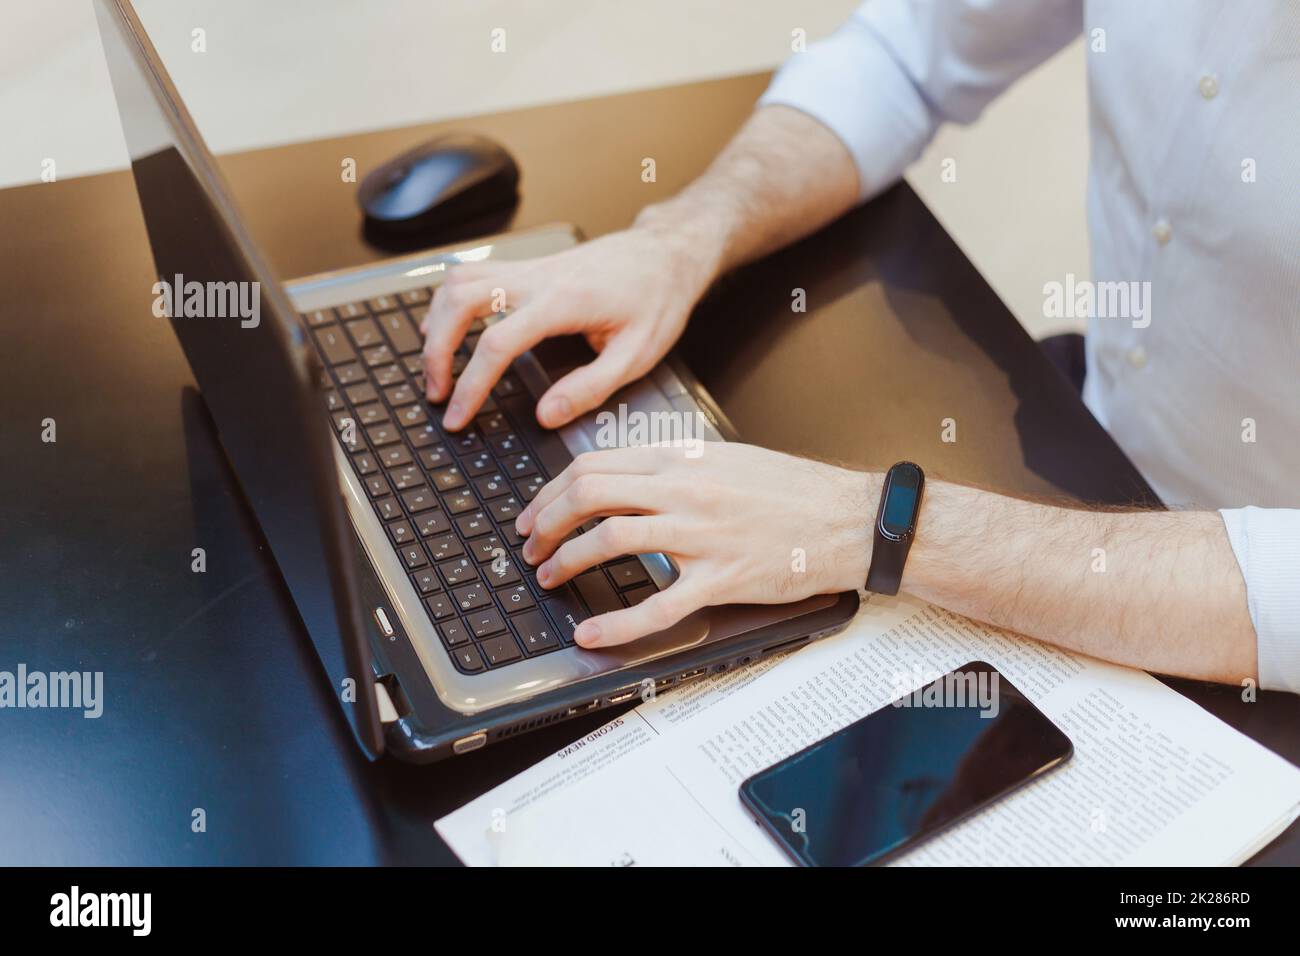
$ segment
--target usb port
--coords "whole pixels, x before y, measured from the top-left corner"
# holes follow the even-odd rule
[[[680,683],[695,679],[706,674],[706,668],[700,668],[681,674],[677,679],[678,683]]]
[[[610,705],[621,703],[631,699],[637,694],[639,687],[632,687],[616,693],[607,698]]]

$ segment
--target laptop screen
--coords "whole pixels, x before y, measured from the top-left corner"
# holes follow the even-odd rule
[[[124,321],[170,321],[219,432],[221,442],[254,511],[356,735],[369,754],[383,749],[369,651],[353,571],[357,547],[340,498],[323,398],[316,385],[321,373],[287,296],[245,230],[218,170],[128,0],[96,0],[96,15],[158,277],[156,284],[140,290],[140,310]]]

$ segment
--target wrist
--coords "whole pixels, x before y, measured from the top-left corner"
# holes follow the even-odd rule
[[[861,590],[868,574],[874,540],[875,518],[884,479],[883,472],[861,472],[841,469],[834,493],[835,498],[827,513],[837,516],[829,533],[834,555],[830,578],[825,591]]]
[[[646,237],[667,253],[672,262],[674,279],[691,291],[693,300],[700,298],[721,272],[726,248],[726,231],[724,226],[707,213],[697,209],[689,209],[678,197],[642,209],[634,221],[630,231]]]

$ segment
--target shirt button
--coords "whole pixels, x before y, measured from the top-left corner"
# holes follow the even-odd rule
[[[1136,346],[1127,352],[1127,358],[1130,364],[1135,368],[1140,368],[1144,367],[1147,361],[1147,354],[1145,350],[1142,346]]]
[[[1166,245],[1169,241],[1172,234],[1172,230],[1168,220],[1161,218],[1154,223],[1152,230],[1153,235],[1160,245]]]
[[[1209,100],[1213,99],[1217,95],[1219,88],[1217,77],[1213,74],[1205,74],[1199,79],[1198,88],[1200,93],[1204,99]]]

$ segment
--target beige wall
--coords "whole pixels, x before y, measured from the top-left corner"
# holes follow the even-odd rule
[[[624,0],[259,0],[137,0],[137,6],[211,146],[221,152],[768,68],[784,59],[795,26],[815,37],[830,31],[855,5],[854,0],[656,0],[651,4]],[[1020,319],[1037,335],[1047,328],[1041,316],[1041,284],[1051,278],[1088,272],[1083,200],[1086,143],[1082,52],[1078,43],[1028,77],[971,129],[944,131],[908,177]],[[60,179],[123,166],[126,158],[89,0],[51,0],[7,6],[0,42],[0,187],[39,180],[44,159],[54,158]],[[941,183],[938,166],[945,156],[957,159],[958,182]],[[488,42],[494,26],[506,29],[506,54],[492,54]],[[191,51],[191,30],[206,31],[206,53]]]

